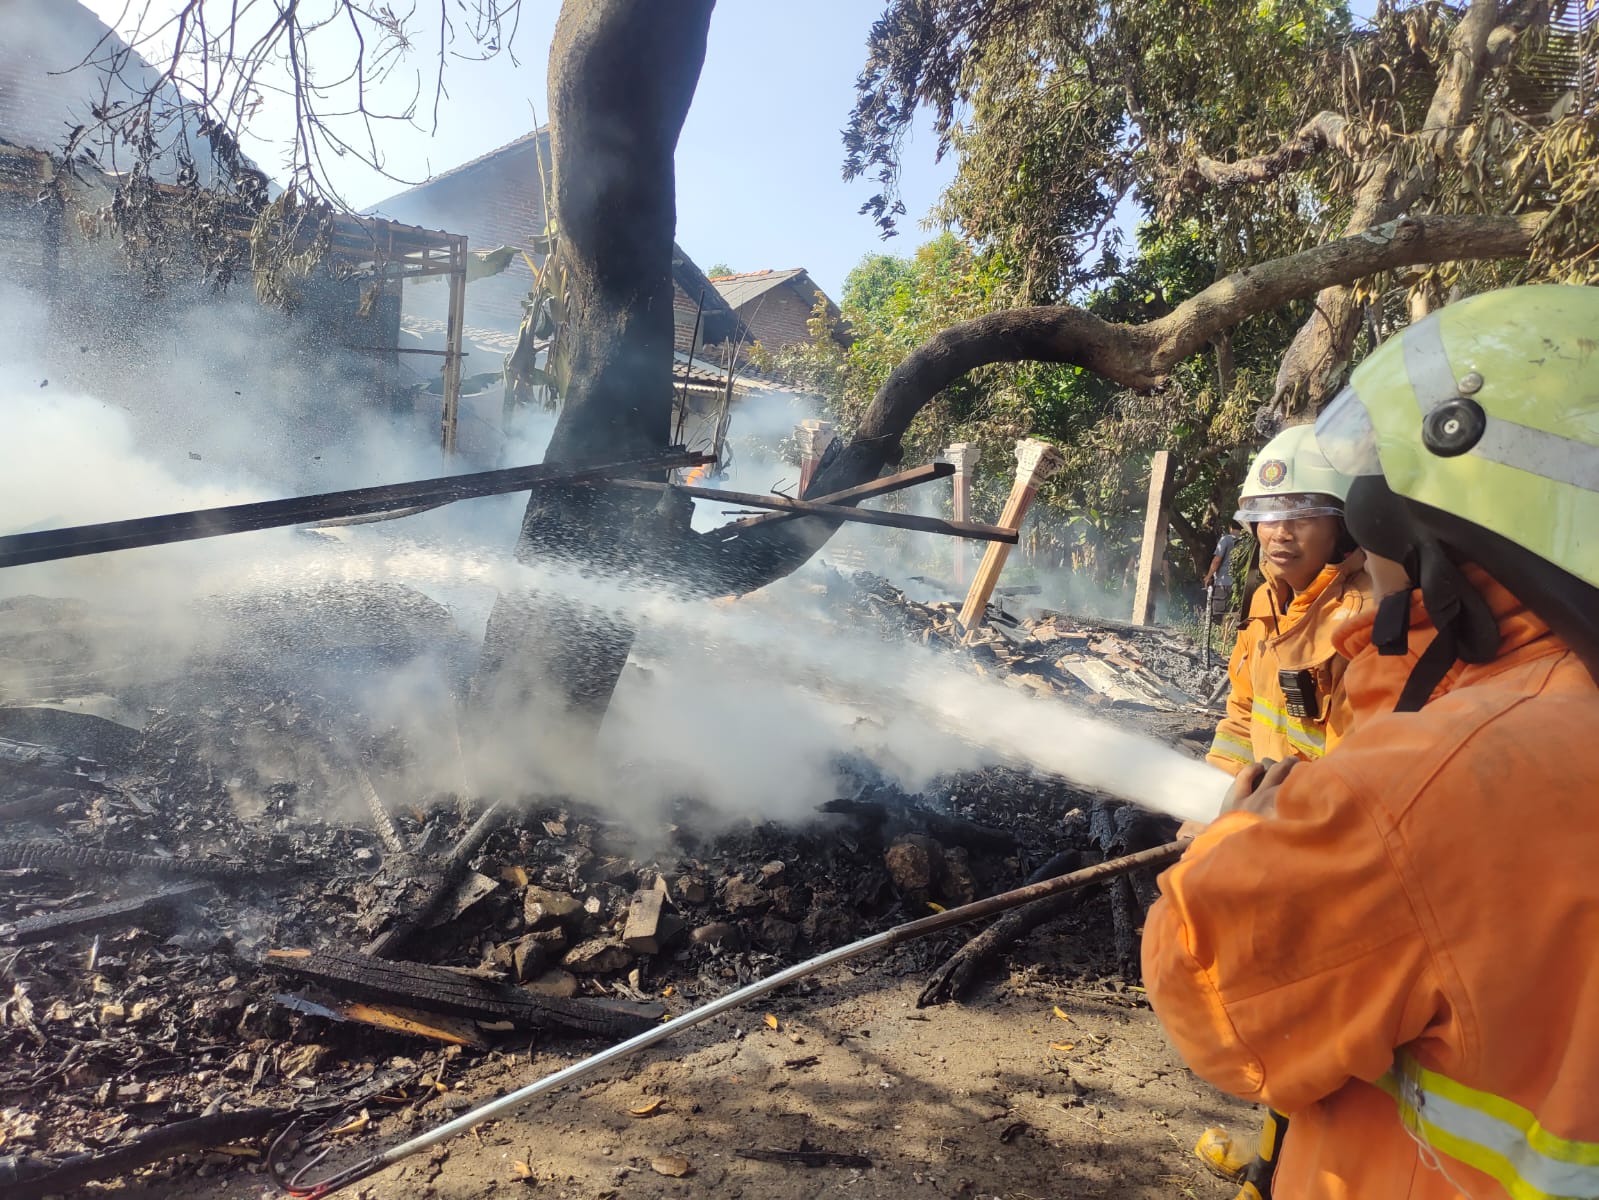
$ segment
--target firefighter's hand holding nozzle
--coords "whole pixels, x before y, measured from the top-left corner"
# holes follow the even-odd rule
[[[1274,816],[1278,789],[1302,760],[1291,758],[1278,761],[1269,760],[1248,765],[1238,772],[1222,803],[1218,816],[1232,812],[1248,812],[1263,816]],[[1186,820],[1178,830],[1178,837],[1189,838],[1195,836],[1205,828],[1205,823]]]

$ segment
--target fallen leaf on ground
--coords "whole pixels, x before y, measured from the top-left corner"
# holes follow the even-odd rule
[[[1052,1011],[1055,1017],[1063,1021],[1071,1021],[1070,1017],[1060,1006],[1056,1005]]]
[[[767,1014],[764,1018],[765,1025],[774,1031],[778,1029],[780,1024],[778,1019],[775,1015]]]
[[[659,1110],[663,1102],[663,1097],[656,1096],[635,1107],[628,1109],[631,1116],[638,1117],[647,1117]]]
[[[692,1172],[693,1168],[687,1159],[678,1156],[668,1155],[654,1157],[651,1161],[651,1168],[657,1173],[665,1176],[676,1177],[686,1176]]]
[[[1067,1052],[1074,1049],[1074,1044],[1070,1043],[1052,1043],[1050,1048],[1055,1051],[1063,1052]]]
[[[370,1115],[368,1110],[363,1108],[358,1115],[345,1123],[329,1131],[330,1135],[338,1135],[356,1132],[366,1128],[370,1123]]]

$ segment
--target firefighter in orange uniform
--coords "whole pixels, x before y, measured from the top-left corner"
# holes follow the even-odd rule
[[[1599,810],[1599,535],[1599,288],[1538,286],[1494,291],[1450,305],[1392,338],[1366,359],[1317,425],[1318,442],[1333,464],[1356,477],[1345,508],[1350,531],[1366,550],[1378,604],[1339,633],[1356,727],[1329,758],[1242,771],[1220,816],[1164,876],[1144,933],[1144,976],[1154,1010],[1191,1068],[1227,1092],[1290,1114],[1273,1188],[1279,1200],[1599,1197]]]
[[[1231,685],[1226,715],[1219,723],[1206,760],[1232,774],[1261,761],[1320,757],[1347,730],[1348,712],[1341,683],[1345,661],[1334,648],[1334,633],[1368,606],[1369,586],[1362,553],[1353,547],[1343,526],[1342,511],[1350,479],[1333,469],[1316,447],[1313,429],[1307,425],[1288,428],[1269,442],[1252,463],[1235,519],[1252,526],[1259,542],[1264,583],[1255,591],[1228,665]]]

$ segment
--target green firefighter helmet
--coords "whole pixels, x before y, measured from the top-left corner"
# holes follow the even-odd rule
[[[1308,424],[1288,427],[1273,437],[1251,462],[1234,519],[1244,523],[1271,522],[1304,517],[1341,515],[1352,479],[1336,470],[1319,447],[1314,427]]]
[[[1484,293],[1444,307],[1379,346],[1354,372],[1347,388],[1324,411],[1316,426],[1319,444],[1335,466],[1351,475],[1382,474],[1393,493],[1498,535],[1599,588],[1599,288],[1572,286],[1523,286]]]
[[[1448,305],[1387,340],[1367,357],[1316,423],[1318,443],[1335,468],[1355,476],[1345,512],[1349,530],[1367,550],[1405,564],[1447,646],[1464,661],[1489,661],[1498,651],[1498,625],[1455,565],[1466,560],[1483,568],[1573,646],[1599,679],[1599,287],[1540,285],[1494,290]],[[1441,647],[1430,674],[1446,665]]]

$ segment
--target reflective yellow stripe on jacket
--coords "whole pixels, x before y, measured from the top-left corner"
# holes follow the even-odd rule
[[[1285,738],[1291,746],[1308,758],[1319,758],[1326,753],[1326,735],[1319,727],[1307,724],[1257,696],[1252,701],[1252,723],[1259,723],[1268,730]]]
[[[1502,1097],[1470,1087],[1425,1068],[1404,1054],[1376,1084],[1396,1100],[1402,1122],[1424,1145],[1495,1178],[1514,1200],[1594,1200],[1599,1197],[1599,1143],[1568,1140],[1546,1130],[1532,1112]]]
[[[1209,754],[1223,757],[1244,764],[1248,764],[1254,761],[1252,745],[1241,740],[1222,730],[1218,730],[1209,749]]]

